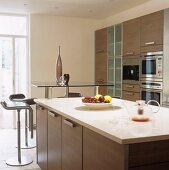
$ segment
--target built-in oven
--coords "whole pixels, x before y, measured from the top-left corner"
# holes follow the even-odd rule
[[[141,93],[140,91],[141,95],[141,100],[145,100],[146,102],[150,100],[155,100],[161,104],[162,102],[162,82],[158,82],[146,81],[141,81],[140,86],[141,88],[140,89]]]
[[[127,59],[123,59],[122,63],[123,67],[123,83],[131,83],[138,84],[139,82],[139,58],[125,58]]]
[[[141,54],[140,69],[140,76],[141,80],[151,80],[158,81],[163,78],[163,52],[161,51],[157,51],[159,52],[149,52],[143,53]]]

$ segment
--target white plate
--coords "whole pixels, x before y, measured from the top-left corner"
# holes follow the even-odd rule
[[[112,103],[82,103],[87,107],[93,109],[104,109],[109,107],[112,106]]]

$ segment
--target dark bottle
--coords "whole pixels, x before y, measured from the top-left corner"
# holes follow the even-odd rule
[[[58,57],[56,63],[56,81],[59,82],[59,80],[62,75],[62,60],[60,54],[60,44],[59,46],[59,50]]]
[[[69,74],[64,74],[65,85],[69,85],[68,84],[70,78]]]

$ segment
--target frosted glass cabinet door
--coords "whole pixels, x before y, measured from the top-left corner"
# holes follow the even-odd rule
[[[108,29],[108,56],[111,57],[109,56],[114,56],[114,26],[110,27]]]
[[[115,26],[115,43],[120,42],[121,42],[121,24],[119,24]]]
[[[108,94],[112,96],[122,97],[121,96],[121,76],[122,78],[121,71],[121,51],[122,45],[121,38],[121,30],[122,26],[123,25],[119,24],[108,28],[108,81],[112,83],[114,83],[114,88],[108,88]]]
[[[119,56],[117,57],[121,56],[121,42],[117,42],[119,43],[115,43],[115,55],[116,57]]]
[[[114,42],[114,26],[110,27],[108,29],[108,44],[113,44]]]

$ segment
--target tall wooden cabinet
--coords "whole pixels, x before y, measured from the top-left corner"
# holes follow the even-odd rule
[[[105,29],[97,30],[95,32],[95,82],[102,83],[107,82],[107,28],[103,28]],[[106,95],[107,93],[107,88],[105,87],[99,87],[99,93],[103,95]]]
[[[141,50],[142,52],[153,51],[159,51],[163,49],[162,46],[163,42],[163,38],[164,20],[164,12],[163,10],[151,14],[140,17],[140,25],[141,27],[140,32],[140,36]]]
[[[135,56],[139,57],[140,55],[140,18],[135,18],[137,19],[134,19],[127,21],[123,23],[123,57],[128,57]]]
[[[47,166],[47,149],[48,151],[47,146],[47,116],[48,110],[41,106],[37,105],[37,116],[36,120],[37,120],[36,124],[37,128],[37,160],[38,164],[42,170],[46,170],[48,169]]]

